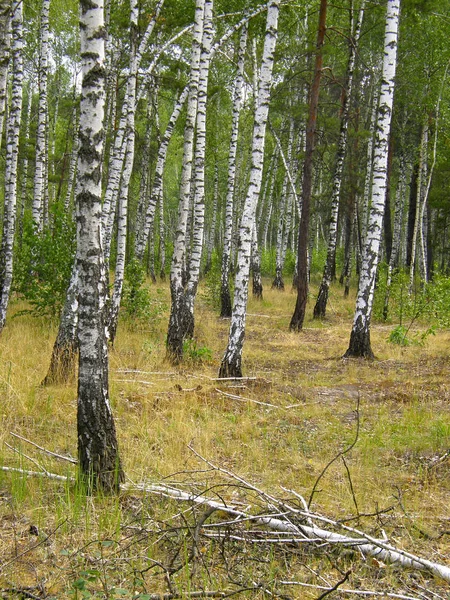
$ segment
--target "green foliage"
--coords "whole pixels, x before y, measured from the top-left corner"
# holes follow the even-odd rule
[[[212,361],[213,355],[212,350],[205,346],[198,346],[197,343],[194,339],[186,339],[183,343],[183,356],[194,363],[198,364]]]
[[[125,268],[125,277],[122,301],[122,306],[123,312],[127,320],[133,325],[139,325],[151,323],[155,324],[161,320],[163,313],[166,308],[165,304],[159,299],[152,297],[149,287],[145,282],[145,273],[143,265],[134,257]]]
[[[30,215],[26,215],[24,222],[23,237],[15,257],[15,269],[14,290],[18,293],[31,305],[31,309],[22,312],[30,312],[35,315],[53,318],[58,317],[64,303],[69,282],[74,258],[76,242],[75,237],[75,224],[64,212],[61,206],[56,204],[50,210],[50,218],[51,224],[42,234],[36,231]]]
[[[211,266],[205,278],[202,296],[206,303],[214,309],[220,310],[221,300],[221,259],[217,251],[214,250],[211,257]]]
[[[406,327],[402,325],[399,325],[393,329],[388,338],[388,342],[397,345],[404,347],[414,345],[419,346],[423,346],[427,338],[431,335],[435,335],[435,327],[431,327],[422,332],[415,333],[414,335],[409,336],[410,327]]]

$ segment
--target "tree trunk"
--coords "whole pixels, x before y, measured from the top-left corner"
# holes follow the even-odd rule
[[[10,30],[11,24],[11,0],[1,0],[0,3],[0,149],[2,144],[3,132],[6,110],[7,88],[7,77],[10,58],[10,52],[11,34]]]
[[[250,179],[241,219],[235,286],[234,304],[230,327],[228,345],[220,367],[219,377],[237,377],[242,376],[242,353],[245,335],[245,326],[250,266],[251,244],[256,208],[261,186],[266,126],[268,116],[274,57],[276,43],[280,0],[272,0],[268,6],[265,40],[257,95],[258,101],[253,130]]]
[[[220,316],[223,318],[229,318],[232,314],[232,309],[229,285],[229,280],[231,256],[231,248],[234,216],[236,173],[236,162],[238,139],[240,114],[241,108],[245,55],[247,44],[248,30],[245,25],[241,32],[237,64],[237,70],[233,98],[232,125],[230,147],[228,159],[228,168],[227,191],[225,209],[225,217],[224,238],[222,254],[221,277],[221,307]]]
[[[353,17],[351,21],[350,32],[352,38],[349,45],[349,54],[345,88],[343,92],[342,108],[339,139],[333,178],[333,184],[331,198],[331,212],[326,263],[324,269],[321,285],[313,313],[314,318],[325,319],[330,285],[335,267],[338,221],[340,194],[343,175],[348,133],[348,127],[353,86],[353,78],[357,51],[365,7],[365,0],[363,0],[361,5],[358,19],[353,33]]]
[[[327,0],[321,0],[320,7],[318,32],[316,46],[316,57],[313,82],[310,93],[308,122],[306,132],[306,148],[303,168],[302,191],[302,206],[298,237],[298,263],[297,286],[297,297],[296,306],[290,324],[290,331],[298,331],[302,330],[306,309],[308,290],[308,241],[310,208],[312,189],[313,153],[314,154],[316,126],[321,76],[322,72],[323,56],[322,50],[324,42],[326,23]]]
[[[252,291],[253,297],[259,300],[263,300],[263,288],[261,274],[261,259],[258,246],[258,238],[257,233],[256,222],[253,227],[252,241],[251,252],[251,267],[253,279]]]
[[[426,118],[423,124],[422,128],[417,179],[417,185],[415,201],[415,214],[411,245],[409,284],[409,294],[411,294],[413,288],[417,251],[417,242],[419,234],[419,230],[422,226],[421,220],[422,212],[422,204],[424,203],[425,185],[424,180],[426,177],[426,160],[428,140],[428,123]]]
[[[44,214],[45,194],[48,187],[47,164],[48,160],[47,149],[47,136],[48,102],[47,92],[48,84],[49,29],[49,12],[50,0],[42,0],[40,22],[39,57],[38,83],[39,91],[38,120],[36,138],[36,156],[34,186],[34,192],[32,212],[33,221],[38,231],[42,231],[44,224]]]
[[[370,340],[370,326],[376,275],[379,257],[386,188],[388,145],[393,103],[397,48],[398,28],[400,4],[400,0],[388,0],[386,22],[382,79],[381,90],[374,147],[373,182],[368,226],[359,284],[356,307],[350,341],[345,357],[355,357],[374,358]]]
[[[171,305],[167,339],[167,351],[169,359],[177,364],[182,358],[183,351],[184,333],[190,316],[188,306],[184,300],[185,292],[185,282],[183,276],[186,263],[186,255],[188,238],[187,233],[191,193],[191,185],[194,144],[194,137],[197,115],[201,46],[203,35],[204,14],[205,0],[196,0],[195,23],[191,59],[191,71],[186,121],[184,139],[183,158],[177,226],[175,237],[170,277]]]
[[[48,372],[42,383],[43,386],[65,383],[71,379],[75,373],[75,361],[78,348],[77,339],[78,311],[78,279],[77,260],[75,259],[70,281],[59,325],[58,333],[54,344]]]
[[[100,488],[106,493],[116,493],[124,477],[120,462],[114,422],[109,400],[108,369],[108,348],[105,330],[106,281],[102,248],[101,167],[104,133],[103,124],[105,96],[105,69],[103,7],[102,0],[94,4],[80,1],[80,28],[82,67],[82,84],[80,114],[80,141],[78,175],[77,214],[77,268],[79,276],[79,325],[78,329],[79,359],[77,420],[79,465],[88,487],[88,491]]]
[[[4,328],[12,283],[13,271],[13,252],[16,216],[19,140],[22,104],[23,76],[23,3],[19,0],[14,0],[12,4],[11,17],[12,43],[12,77],[11,104],[7,122],[6,151],[5,181],[3,231],[0,259],[0,333]]]

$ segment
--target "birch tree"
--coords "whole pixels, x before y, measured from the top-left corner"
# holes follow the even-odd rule
[[[34,184],[34,193],[32,211],[33,221],[38,231],[42,231],[44,216],[44,210],[45,194],[48,189],[47,140],[48,103],[47,99],[48,81],[49,26],[49,14],[50,0],[42,0],[40,20],[39,49],[38,88],[39,92],[38,113],[38,120],[36,136],[36,154]]]
[[[103,126],[105,97],[105,51],[103,11],[103,0],[96,2],[80,2],[80,27],[82,70],[82,84],[80,110],[80,136],[77,201],[77,267],[79,278],[78,296],[79,312],[78,342],[79,346],[78,401],[77,420],[79,465],[91,489],[99,487],[107,493],[116,492],[123,478],[113,417],[109,400],[108,369],[108,347],[105,332],[105,321],[106,281],[103,261],[101,208],[102,174],[101,162],[104,136]]]
[[[175,237],[170,276],[171,306],[167,338],[167,349],[169,358],[177,363],[182,358],[185,326],[185,322],[189,317],[188,311],[184,298],[185,293],[184,280],[186,261],[187,230],[191,193],[191,185],[194,150],[194,138],[197,115],[201,47],[203,32],[205,0],[196,0],[195,17],[195,24],[192,44],[191,61],[191,68],[183,151],[183,157],[177,225]]]
[[[257,109],[255,114],[253,130],[250,174],[250,178],[240,223],[239,232],[239,244],[237,252],[237,269],[235,283],[234,303],[230,327],[228,344],[219,371],[219,377],[242,377],[242,354],[245,335],[246,311],[247,305],[250,268],[251,244],[257,203],[261,188],[265,138],[266,128],[268,116],[275,48],[277,39],[278,21],[280,0],[272,0],[268,5],[265,40],[259,78],[259,83],[257,95]]]
[[[234,198],[234,194],[236,178],[236,162],[240,116],[242,99],[242,91],[246,48],[247,44],[248,30],[247,26],[244,26],[241,33],[238,54],[236,79],[234,84],[232,118],[231,136],[228,163],[227,191],[225,203],[225,214],[224,237],[222,254],[221,275],[221,310],[220,315],[223,319],[231,317],[232,312],[231,299],[229,285],[229,277],[231,254],[231,246],[233,226]]]
[[[11,8],[11,0],[1,0],[0,5],[0,148],[2,141],[6,107],[7,87],[7,78],[10,55],[10,30]]]
[[[3,225],[3,232],[0,259],[0,333],[4,328],[9,301],[13,274],[13,252],[16,218],[18,167],[19,140],[22,106],[23,78],[23,5],[21,0],[13,0],[11,11],[12,49],[11,47],[12,60],[11,104],[7,122],[6,151],[5,181]]]
[[[370,358],[374,357],[370,341],[370,329],[376,273],[378,265],[386,187],[388,147],[392,113],[397,52],[400,0],[388,0],[387,5],[381,90],[377,116],[376,136],[374,143],[373,178],[370,209],[364,250],[362,261],[356,306],[349,346],[344,357],[359,357]]]

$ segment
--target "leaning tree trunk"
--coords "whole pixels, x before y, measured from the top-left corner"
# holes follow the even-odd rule
[[[231,257],[231,248],[234,214],[235,194],[236,172],[236,162],[240,116],[242,100],[242,91],[246,48],[247,44],[248,30],[247,26],[244,26],[241,33],[239,47],[237,65],[237,71],[234,88],[233,101],[231,139],[228,160],[228,168],[227,191],[225,206],[225,221],[221,271],[221,308],[220,317],[227,318],[231,317],[232,311],[229,280]]]
[[[316,57],[313,82],[310,93],[308,122],[306,132],[306,146],[303,170],[301,205],[301,215],[298,236],[297,296],[296,305],[290,324],[290,330],[297,331],[302,330],[306,309],[308,290],[308,241],[311,197],[312,193],[313,158],[320,85],[323,60],[322,49],[324,42],[327,4],[327,0],[321,0],[320,7],[318,32],[316,46]]]
[[[187,283],[185,297],[187,308],[186,314],[187,318],[183,323],[185,329],[182,333],[184,339],[193,337],[195,328],[194,311],[195,300],[199,281],[204,238],[205,198],[205,167],[206,145],[206,113],[208,80],[211,55],[210,54],[213,34],[212,23],[213,0],[206,0],[204,10],[204,25],[200,63],[196,130],[195,151],[194,196],[194,205],[193,224],[192,247],[187,276]]]
[[[350,49],[347,68],[346,83],[342,105],[339,140],[334,171],[331,198],[331,213],[329,229],[327,255],[321,285],[313,313],[314,318],[325,318],[329,292],[333,271],[335,267],[338,223],[340,193],[343,175],[348,133],[348,126],[350,114],[350,108],[353,86],[353,77],[357,50],[361,29],[364,12],[365,0],[363,0],[361,6],[354,33],[350,31],[353,38],[350,42]]]
[[[0,3],[0,149],[1,147],[3,132],[3,127],[5,119],[7,91],[7,78],[10,56],[10,49],[11,37],[10,33],[11,11],[11,0],[1,0]]]
[[[78,328],[79,358],[77,424],[79,465],[88,485],[88,490],[100,488],[107,493],[117,492],[124,477],[120,462],[114,422],[109,400],[108,369],[108,349],[105,328],[106,279],[104,269],[102,242],[102,216],[101,195],[102,190],[101,163],[104,135],[105,69],[103,1],[89,2],[80,1],[80,29],[82,68],[82,83],[80,113],[80,139],[77,199],[77,266],[79,277],[79,324]]]
[[[22,106],[23,74],[23,3],[19,0],[14,0],[12,4],[11,18],[12,40],[12,78],[11,103],[7,123],[6,153],[3,231],[0,259],[0,333],[4,328],[12,283],[13,271],[13,252],[16,216],[19,138]]]
[[[130,0],[130,64],[126,89],[127,105],[125,140],[126,148],[124,158],[124,166],[121,179],[119,193],[117,233],[117,252],[113,293],[111,299],[108,327],[109,341],[114,343],[116,333],[124,279],[126,251],[128,211],[128,199],[129,187],[134,160],[136,95],[138,65],[137,50],[138,20],[138,5],[137,0]]]
[[[191,184],[194,149],[194,137],[197,115],[201,46],[202,42],[205,0],[196,0],[195,25],[192,43],[191,70],[186,122],[184,136],[183,161],[181,178],[177,225],[175,237],[170,276],[171,306],[167,338],[167,352],[170,359],[176,363],[182,359],[183,349],[183,343],[184,321],[189,318],[184,300],[185,290],[184,283],[184,272],[186,261],[187,230],[191,195]]]
[[[370,341],[370,329],[376,273],[378,265],[386,187],[388,145],[394,93],[394,82],[395,78],[400,0],[388,0],[386,22],[382,80],[374,148],[373,181],[368,226],[362,263],[354,318],[350,341],[345,357],[362,357],[370,359],[374,357]]]
[[[48,156],[47,155],[47,131],[48,109],[48,67],[49,45],[49,12],[50,0],[42,0],[40,22],[39,66],[38,73],[39,102],[38,105],[38,120],[36,136],[36,155],[34,185],[34,193],[32,211],[33,222],[38,231],[42,230],[44,222],[44,212],[45,194],[48,186],[47,167]]]
[[[274,58],[277,36],[279,9],[280,0],[272,0],[268,6],[266,31],[257,96],[257,108],[254,120],[251,161],[250,179],[241,219],[235,284],[234,305],[231,320],[228,344],[220,368],[219,377],[242,377],[242,353],[245,334],[246,311],[248,298],[248,291],[250,268],[251,244],[256,207],[261,187],[266,127],[268,116]]]

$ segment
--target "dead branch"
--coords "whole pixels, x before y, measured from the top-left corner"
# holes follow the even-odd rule
[[[268,403],[236,395],[225,392],[215,387],[215,391],[220,394],[226,397],[231,399],[236,400],[243,402],[248,402],[279,409],[281,407]]]
[[[43,452],[49,455],[62,460],[69,462],[73,464],[77,464],[77,460],[66,456],[55,453],[45,448],[40,446],[34,442],[20,435],[10,431],[10,435],[27,443],[37,448]]]

